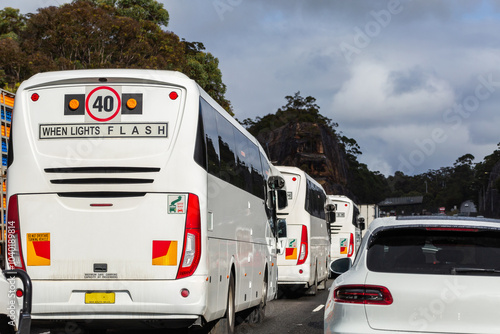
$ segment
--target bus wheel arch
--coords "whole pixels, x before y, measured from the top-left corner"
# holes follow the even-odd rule
[[[316,264],[314,268],[314,280],[312,285],[306,290],[305,294],[314,296],[317,294],[318,286],[318,272],[317,261],[316,259]]]
[[[269,287],[269,277],[267,265],[266,264],[262,286],[261,296],[261,300],[256,310],[256,316],[255,323],[262,323],[265,317],[265,312],[267,304],[268,299]]]
[[[258,324],[262,323],[265,317],[265,312],[268,300],[269,286],[269,275],[267,265],[266,265],[262,282],[261,291],[261,298],[259,304],[253,308],[252,312],[248,315],[248,322],[254,324]]]
[[[235,278],[235,270],[233,265],[232,267],[229,276],[226,310],[225,315],[221,318],[213,322],[207,334],[234,334],[235,332],[236,315],[235,308],[235,293],[236,289]]]

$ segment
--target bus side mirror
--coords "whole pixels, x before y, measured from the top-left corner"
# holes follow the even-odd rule
[[[288,206],[288,202],[286,190],[277,190],[277,206],[279,210],[286,208]]]
[[[366,226],[365,225],[365,221],[364,217],[358,217],[358,226],[357,226],[361,231],[365,230]]]
[[[282,189],[285,185],[285,181],[282,177],[278,176],[270,176],[268,180],[268,184],[269,188],[274,189]]]
[[[277,237],[280,238],[286,238],[287,236],[287,227],[286,220],[284,219],[278,219],[278,230]]]
[[[335,205],[331,204],[329,204],[325,206],[326,219],[329,224],[334,223],[336,220],[336,212]]]

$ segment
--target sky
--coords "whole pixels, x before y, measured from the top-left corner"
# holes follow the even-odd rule
[[[300,91],[301,97],[313,96],[320,108],[320,113],[339,124],[337,131],[356,140],[362,152],[358,159],[371,169],[388,176],[399,170],[411,176],[451,165],[461,156],[472,153],[478,163],[497,148],[500,138],[500,0],[275,0],[158,0],[170,14],[168,30],[189,41],[203,42],[207,51],[217,57],[227,89],[226,97],[232,102],[236,118],[240,120],[259,117],[275,112],[286,103],[285,97]],[[20,9],[22,13],[35,12],[37,8],[66,3],[70,0],[17,0],[14,6],[11,0],[0,0],[0,7],[13,6]]]

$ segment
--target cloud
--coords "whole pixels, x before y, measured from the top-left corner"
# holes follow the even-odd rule
[[[351,78],[345,82],[341,89],[333,98],[331,112],[342,125],[351,128],[364,128],[385,125],[390,126],[410,124],[426,124],[434,119],[442,119],[440,114],[454,99],[453,91],[446,81],[436,77],[434,73],[424,71],[416,66],[405,70],[391,69],[389,64],[370,62],[364,62],[353,67]]]
[[[387,175],[399,169],[403,160],[416,162],[412,166],[415,173],[450,165],[463,154],[470,153],[480,160],[495,149],[500,137],[496,129],[500,123],[498,108],[500,102],[500,41],[497,36],[500,29],[500,0],[437,0],[433,1],[407,0],[332,1],[326,0],[297,1],[289,0],[188,0],[159,0],[170,13],[170,23],[167,28],[186,40],[202,42],[218,60],[227,89],[226,97],[230,99],[238,119],[253,118],[275,112],[286,103],[285,97],[300,90],[302,96],[315,96],[321,113],[340,125],[338,130],[357,141],[363,153],[359,158],[373,170],[379,170]],[[36,12],[36,8],[65,3],[70,0],[20,0],[15,3],[24,12]],[[435,129],[441,129],[446,140],[438,143],[431,135]],[[12,6],[11,1],[0,0],[0,6]]]

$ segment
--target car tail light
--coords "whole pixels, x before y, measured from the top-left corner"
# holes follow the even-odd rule
[[[201,256],[201,222],[199,201],[198,196],[189,193],[188,200],[188,207],[186,215],[186,225],[183,248],[182,253],[179,270],[178,269],[177,279],[184,278],[192,275],[195,271],[199,263]]]
[[[350,233],[350,236],[349,245],[347,257],[352,257],[352,256],[354,252],[354,237],[353,233]]]
[[[306,225],[302,225],[301,242],[300,247],[300,251],[298,259],[297,264],[298,265],[304,264],[307,258],[308,254],[308,233]]]
[[[345,285],[343,286],[339,286],[334,289],[334,301],[341,303],[369,304],[382,305],[388,305],[392,304],[393,300],[392,296],[390,292],[387,288],[382,286],[366,285]]]
[[[6,252],[7,256],[7,261],[9,265],[10,269],[19,269],[26,270],[23,258],[21,243],[20,223],[19,216],[17,195],[12,195],[9,199],[7,218],[7,248]]]

